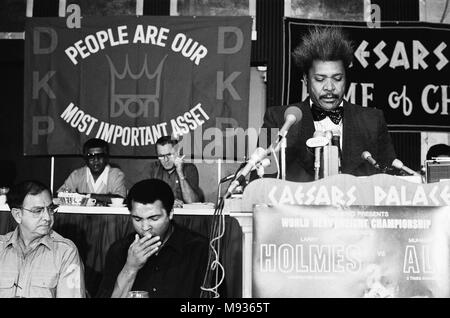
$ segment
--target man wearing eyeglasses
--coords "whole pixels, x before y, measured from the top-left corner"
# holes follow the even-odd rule
[[[170,185],[175,196],[175,207],[178,207],[183,203],[204,202],[203,194],[199,186],[199,180],[198,171],[195,165],[191,163],[185,163],[183,160],[183,156],[180,157],[178,141],[173,139],[169,136],[163,136],[156,141],[156,152],[159,160],[151,166],[149,178],[159,179]]]
[[[126,194],[125,179],[124,173],[118,168],[109,166],[109,148],[108,143],[100,139],[94,138],[85,142],[83,149],[84,158],[86,165],[81,168],[74,170],[65,181],[58,191],[64,191],[75,192],[85,194],[89,194],[98,202],[111,203],[110,197],[120,197],[125,198]]]
[[[36,181],[25,181],[11,188],[7,195],[7,202],[11,210],[11,214],[18,225],[14,231],[0,236],[0,297],[64,298],[85,298],[84,274],[83,265],[76,247],[72,241],[61,236],[52,229],[57,206],[53,205],[50,190],[44,185]]]

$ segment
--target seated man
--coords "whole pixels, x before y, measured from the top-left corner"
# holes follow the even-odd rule
[[[34,181],[25,181],[11,188],[7,195],[7,200],[13,217],[18,225],[14,231],[0,236],[0,279],[1,283],[0,292],[0,297],[28,297],[39,298],[43,297],[72,298],[84,298],[85,294],[83,265],[76,247],[72,241],[64,238],[52,229],[56,207],[52,202],[52,196],[49,189],[41,183]]]
[[[118,168],[111,167],[108,163],[109,159],[109,148],[108,143],[100,139],[93,138],[85,142],[83,149],[84,158],[86,165],[73,171],[65,181],[58,191],[63,191],[76,192],[84,194],[88,193],[98,202],[111,203],[110,197],[126,197],[126,191],[124,173]]]
[[[156,151],[159,161],[153,163],[150,169],[150,174],[149,178],[153,178],[162,180],[169,184],[174,193],[177,207],[181,203],[204,202],[203,194],[199,186],[199,180],[198,171],[195,165],[191,163],[183,163],[183,157],[180,157],[179,152],[178,141],[174,140],[169,136],[163,136],[156,141]]]
[[[129,291],[148,291],[150,298],[159,297],[199,297],[208,259],[208,240],[202,236],[178,225],[172,221],[174,197],[169,185],[159,179],[149,179],[138,182],[130,189],[127,199],[127,205],[131,215],[133,225],[136,232],[112,244],[107,254],[102,282],[99,289],[98,297],[126,297]]]
[[[432,160],[435,158],[449,158],[450,156],[450,146],[445,144],[436,144],[432,146],[431,146],[428,151],[426,156],[426,160]]]

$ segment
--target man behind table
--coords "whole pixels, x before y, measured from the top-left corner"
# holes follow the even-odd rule
[[[108,143],[100,139],[93,138],[85,142],[83,146],[83,154],[86,165],[73,171],[65,181],[58,191],[64,191],[75,192],[85,194],[91,194],[91,197],[97,200],[98,202],[111,203],[110,197],[120,197],[124,198],[126,195],[125,178],[124,173],[118,168],[109,166],[109,148]]]
[[[71,240],[64,238],[52,229],[56,207],[52,202],[52,198],[49,188],[36,181],[25,181],[11,188],[7,195],[7,201],[14,219],[17,223],[16,229],[12,232],[0,236],[0,297],[67,298],[85,298],[84,275],[83,266],[77,248]]]
[[[174,196],[169,185],[159,179],[149,179],[138,182],[130,189],[127,199],[127,204],[136,233],[130,235],[113,243],[107,253],[103,275],[103,279],[98,292],[98,297],[127,297],[128,291],[148,291],[151,298],[167,297],[174,298],[199,297],[208,259],[208,240],[200,235],[176,224],[173,220],[173,210]]]
[[[314,180],[314,150],[307,148],[306,141],[313,136],[315,131],[334,132],[340,135],[340,146],[342,150],[341,165],[341,172],[358,176],[366,176],[380,172],[360,156],[365,151],[369,151],[374,159],[386,166],[390,166],[396,156],[382,111],[373,107],[364,107],[349,103],[343,99],[349,81],[347,77],[348,71],[353,59],[353,50],[350,42],[346,37],[342,30],[334,27],[314,28],[303,37],[301,42],[292,55],[296,63],[303,71],[303,78],[307,86],[309,98],[303,102],[290,105],[277,106],[268,108],[264,117],[263,128],[282,128],[284,121],[284,113],[289,106],[299,107],[303,115],[301,121],[293,125],[288,132],[287,137],[286,160],[286,180],[304,182]],[[267,144],[272,142],[268,139]]]
[[[199,186],[199,178],[198,171],[195,165],[191,163],[184,163],[182,155],[180,157],[178,141],[173,139],[169,136],[163,136],[156,141],[156,152],[159,160],[151,165],[150,170],[149,178],[159,179],[169,184],[174,192],[175,198],[175,206],[178,207],[183,203],[204,202],[203,194]]]

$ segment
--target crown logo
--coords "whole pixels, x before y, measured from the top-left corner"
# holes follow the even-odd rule
[[[168,55],[166,54],[158,65],[153,73],[150,72],[147,60],[147,54],[145,55],[142,67],[137,73],[132,73],[129,63],[128,54],[126,54],[125,61],[125,66],[122,72],[118,71],[110,57],[106,55],[110,68],[110,81],[111,85],[110,112],[110,117],[119,117],[124,113],[133,118],[141,116],[148,117],[150,108],[153,107],[153,117],[159,117],[159,104],[161,75],[164,63]]]

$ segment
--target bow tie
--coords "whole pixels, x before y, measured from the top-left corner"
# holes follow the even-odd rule
[[[312,113],[314,121],[318,121],[322,120],[326,117],[329,117],[332,122],[337,125],[341,120],[343,117],[343,107],[338,107],[334,109],[330,110],[325,110],[313,104],[311,108]]]

